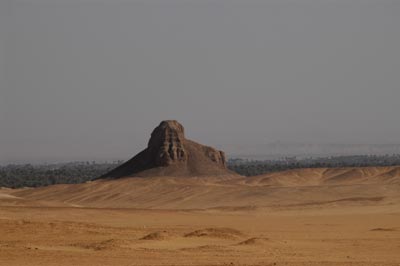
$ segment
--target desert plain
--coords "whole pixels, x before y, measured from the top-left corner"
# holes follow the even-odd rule
[[[371,167],[367,168],[322,169],[299,169],[253,177],[228,176],[224,177],[179,178],[167,177],[125,178],[113,180],[99,180],[83,184],[69,185],[58,185],[41,188],[0,189],[0,265],[9,266],[38,265],[86,265],[303,265],[400,265],[400,181],[398,167]]]

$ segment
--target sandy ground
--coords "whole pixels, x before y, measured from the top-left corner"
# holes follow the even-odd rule
[[[116,265],[120,266],[137,265],[356,265],[362,266],[400,265],[400,176],[398,168],[335,169],[325,169],[293,171],[251,178],[199,179],[151,178],[92,182],[87,184],[50,186],[46,188],[14,190],[0,188],[0,266],[27,266]]]
[[[266,213],[257,211],[241,212],[158,210],[112,209],[93,209],[46,207],[0,207],[0,265],[10,266],[35,265],[201,265],[400,265],[400,206],[369,206],[367,207],[345,207],[326,209],[283,210]]]

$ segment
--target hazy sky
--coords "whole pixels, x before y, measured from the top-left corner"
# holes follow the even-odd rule
[[[0,5],[0,125],[0,161],[27,160],[25,161],[124,158],[129,157],[145,147],[152,129],[163,119],[177,119],[185,126],[188,138],[229,151],[231,145],[252,145],[277,141],[320,143],[400,143],[400,1],[372,0],[278,0],[274,1],[182,0],[1,0]]]

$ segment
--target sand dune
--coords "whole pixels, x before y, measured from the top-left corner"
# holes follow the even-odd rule
[[[214,265],[273,265],[300,266],[317,265],[332,266],[340,265],[361,266],[400,265],[399,247],[400,239],[400,167],[369,167],[365,168],[322,169],[299,169],[248,178],[234,175],[211,177],[161,177],[106,179],[75,185],[58,185],[40,188],[0,189],[0,265],[14,266],[27,265],[33,266],[102,265],[158,265],[162,266],[187,265],[209,266]]]
[[[64,205],[86,207],[131,208],[176,209],[220,209],[232,210],[236,208],[246,209],[297,206],[316,206],[378,204],[387,204],[399,201],[400,175],[399,167],[366,167],[368,168],[308,169],[293,170],[252,177],[229,176],[188,178],[178,177],[124,178],[113,180],[98,180],[84,184],[68,185],[58,185],[40,188],[15,190],[5,192],[11,196],[26,201],[45,202]]]
[[[392,167],[380,167],[338,168],[326,168],[304,169],[297,169],[263,175],[249,178],[247,182],[249,184],[279,186],[308,186],[331,185],[371,184],[381,184],[400,183],[400,167],[396,166]]]

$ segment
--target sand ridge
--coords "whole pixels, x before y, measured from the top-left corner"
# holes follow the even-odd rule
[[[42,188],[0,189],[0,265],[19,266],[116,265],[128,266],[139,265],[177,266],[190,265],[204,266],[219,265],[275,265],[298,266],[318,265],[329,266],[339,265],[362,266],[400,266],[400,196],[399,167],[371,167],[367,168],[315,169],[299,169],[253,177],[243,177],[235,175],[187,177],[129,177],[112,180],[106,179],[75,185],[56,185]]]
[[[84,184],[60,185],[31,189],[8,190],[3,193],[24,201],[24,205],[29,205],[29,201],[36,202],[45,202],[54,205],[89,207],[127,208],[180,209],[224,209],[228,210],[237,209],[247,210],[261,208],[285,206],[302,206],[317,205],[321,206],[340,205],[386,204],[400,202],[400,196],[398,192],[400,187],[399,167],[366,167],[368,168],[308,169],[299,169],[253,177],[229,176],[231,175],[212,177],[162,177],[122,178],[114,180],[98,180]],[[5,199],[0,204],[8,204]]]

